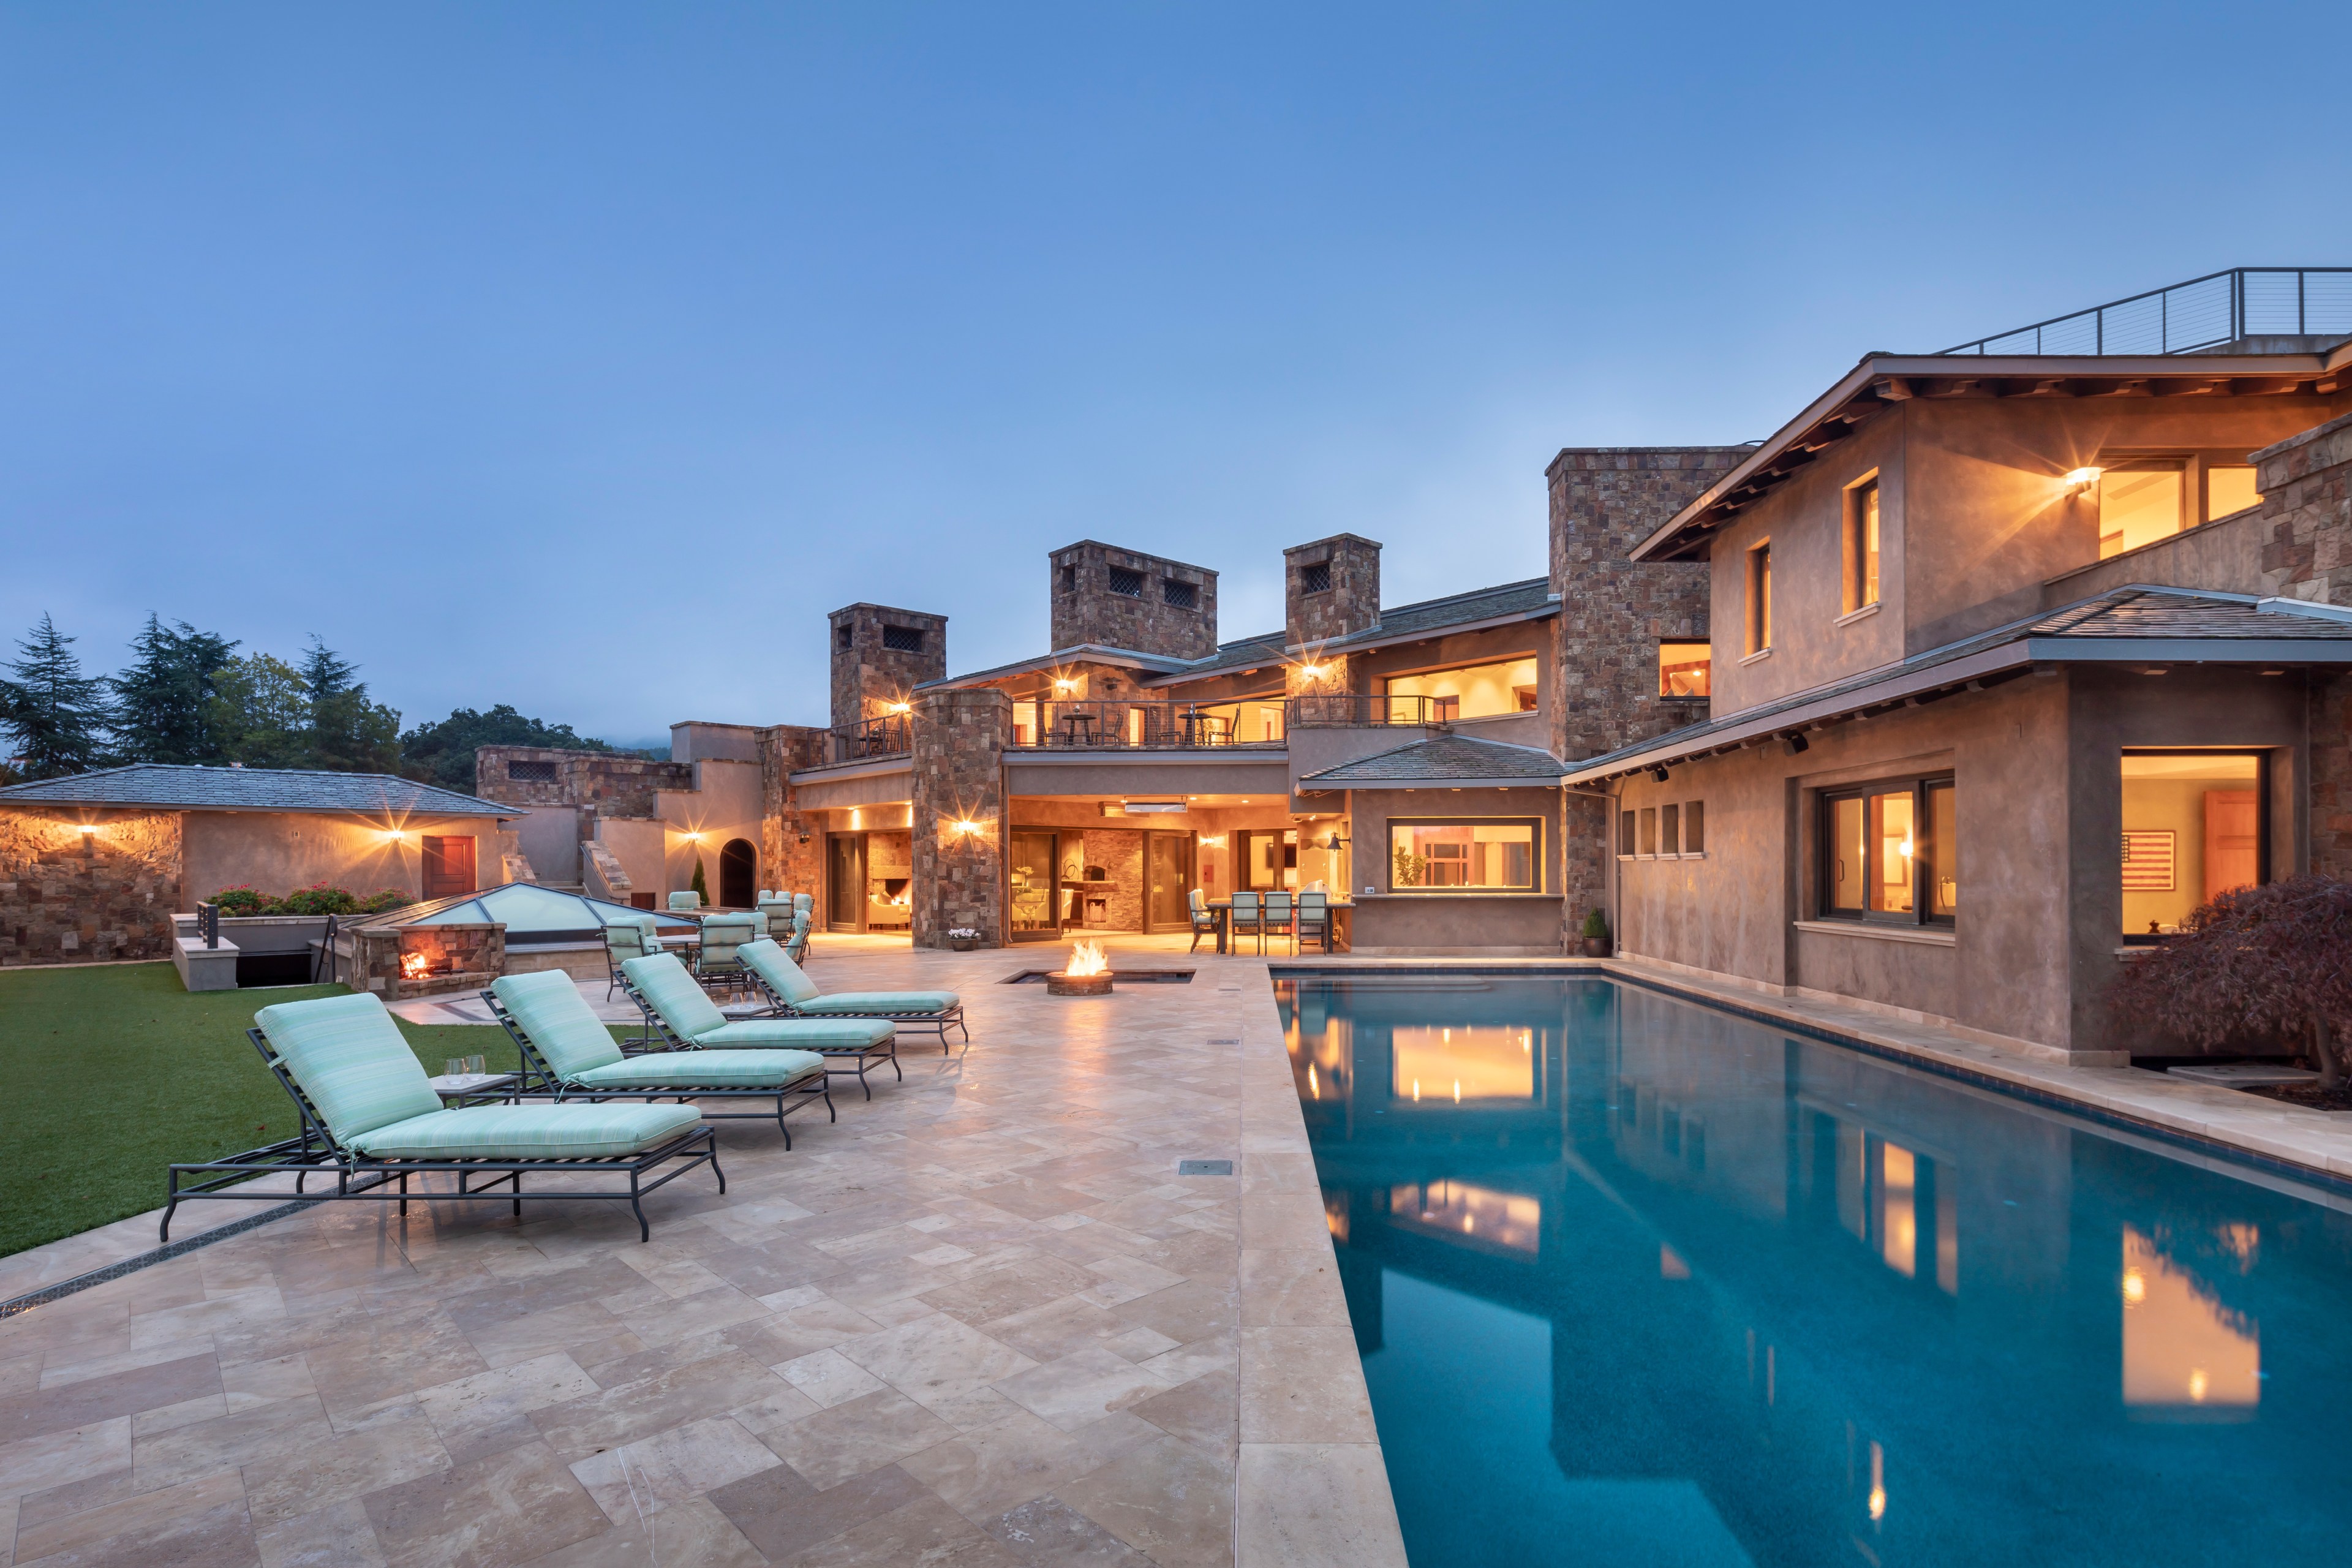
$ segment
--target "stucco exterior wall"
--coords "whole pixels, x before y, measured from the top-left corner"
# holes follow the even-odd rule
[[[316,813],[203,811],[185,813],[184,884],[190,900],[204,900],[224,888],[247,884],[273,896],[323,881],[362,896],[395,888],[415,898],[423,895],[422,838],[426,836],[475,837],[477,886],[495,886],[502,880],[499,823],[493,818],[412,816],[402,820],[398,838],[387,838],[380,823]]]
[[[694,763],[694,788],[689,791],[661,790],[656,795],[656,814],[666,825],[664,868],[658,880],[659,902],[666,907],[667,893],[688,889],[698,855],[704,865],[709,903],[719,901],[719,851],[730,839],[744,839],[758,856],[764,837],[761,766],[754,760],[709,759]],[[755,868],[754,890],[768,868],[763,864]],[[654,884],[639,882],[640,890]]]
[[[1551,788],[1442,789],[1351,791],[1345,837],[1350,841],[1353,887],[1360,904],[1351,921],[1350,945],[1358,952],[1402,952],[1475,953],[1552,954],[1561,951],[1561,858],[1559,791]],[[1538,891],[1524,894],[1395,892],[1390,849],[1390,822],[1395,818],[1531,817],[1542,822]],[[1367,885],[1379,890],[1369,897],[1361,891]]]

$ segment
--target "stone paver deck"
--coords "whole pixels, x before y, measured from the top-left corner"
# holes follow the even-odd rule
[[[963,993],[973,1027],[970,1048],[901,1042],[906,1081],[839,1095],[837,1124],[796,1118],[795,1150],[750,1123],[720,1123],[727,1194],[698,1172],[649,1199],[654,1241],[607,1205],[504,1205],[319,1206],[0,1322],[0,1563],[410,1564],[1402,1564],[1404,1559],[1263,960],[1200,956],[1192,984],[1138,985],[1097,1002],[995,983],[1055,949],[943,954],[868,946],[815,959],[814,975],[832,989],[948,985]],[[15,1289],[123,1255],[152,1216],[8,1261]],[[1233,1177],[1177,1177],[1179,1158],[1234,1159]],[[1128,959],[1176,967],[1181,941]]]

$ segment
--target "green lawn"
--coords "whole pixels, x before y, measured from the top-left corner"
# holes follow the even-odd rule
[[[0,1257],[162,1205],[168,1163],[213,1158],[292,1135],[297,1130],[294,1106],[244,1037],[256,1009],[277,1002],[345,993],[340,986],[292,987],[189,994],[168,963],[0,972]],[[399,1026],[428,1072],[438,1073],[448,1057],[482,1053],[494,1071],[513,1067],[515,1052],[502,1029],[493,1026],[425,1026],[403,1023]]]

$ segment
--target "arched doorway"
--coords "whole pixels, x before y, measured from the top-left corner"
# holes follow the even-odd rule
[[[719,851],[719,904],[734,909],[750,909],[755,905],[757,866],[757,853],[747,840],[737,838],[727,842]]]

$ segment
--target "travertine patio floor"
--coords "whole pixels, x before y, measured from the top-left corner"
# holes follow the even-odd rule
[[[902,1042],[906,1081],[837,1092],[838,1123],[796,1120],[794,1151],[751,1123],[721,1123],[727,1194],[698,1172],[649,1200],[655,1239],[642,1246],[625,1210],[499,1205],[323,1205],[0,1322],[0,1564],[1154,1564],[1403,1563],[1393,1513],[1262,960],[1181,957],[1181,941],[1129,961],[1197,968],[1191,985],[1131,985],[1108,1001],[1064,1001],[996,981],[1056,950],[949,954],[866,949],[817,957],[812,972],[831,989],[951,985],[967,998],[971,1047]],[[1178,1177],[1178,1159],[1232,1158],[1235,1177]]]

